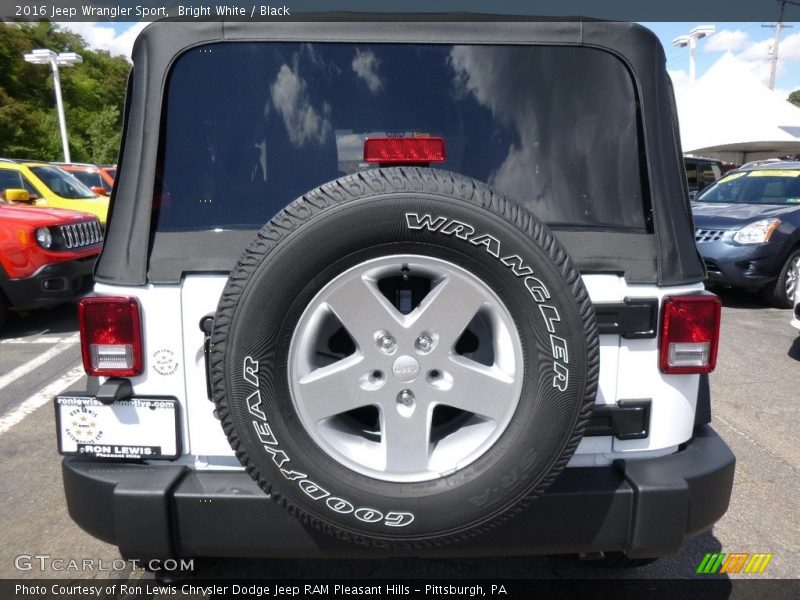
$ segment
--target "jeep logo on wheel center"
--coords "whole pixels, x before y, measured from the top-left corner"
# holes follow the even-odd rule
[[[392,371],[395,377],[402,382],[412,382],[419,374],[420,369],[418,361],[412,357],[407,355],[404,355],[397,358],[393,364]]]

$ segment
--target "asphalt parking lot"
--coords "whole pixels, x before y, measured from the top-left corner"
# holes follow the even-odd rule
[[[712,530],[687,542],[679,554],[639,569],[611,572],[568,557],[550,557],[426,560],[408,559],[371,561],[231,560],[205,560],[197,564],[205,576],[299,578],[341,577],[398,578],[408,577],[553,578],[595,577],[690,578],[706,552],[767,552],[775,555],[763,575],[732,575],[736,577],[800,578],[800,512],[797,499],[800,488],[800,430],[797,426],[800,372],[800,336],[789,324],[790,311],[765,307],[756,295],[724,291],[722,338],[717,371],[711,376],[713,425],[737,454],[736,480],[730,510]],[[102,561],[108,566],[120,557],[115,547],[96,540],[79,529],[68,517],[62,494],[59,458],[55,449],[54,414],[50,398],[64,389],[83,387],[73,304],[19,318],[14,316],[0,333],[0,507],[0,578],[64,578],[66,573],[17,559],[33,555]],[[66,572],[69,578],[123,577],[152,578],[147,571],[126,568],[115,571]]]

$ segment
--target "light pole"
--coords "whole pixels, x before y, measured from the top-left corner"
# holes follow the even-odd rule
[[[715,33],[715,26],[709,25],[707,26],[698,26],[694,28],[686,35],[679,36],[672,41],[672,45],[678,47],[685,47],[688,45],[690,53],[689,72],[690,82],[694,83],[696,74],[695,51],[698,40]]]
[[[31,53],[23,55],[26,61],[33,64],[49,64],[52,69],[53,75],[57,109],[60,127],[64,157],[65,162],[71,162],[61,90],[59,71],[59,67],[71,67],[82,62],[82,57],[74,52],[58,53],[48,49],[35,49]]]

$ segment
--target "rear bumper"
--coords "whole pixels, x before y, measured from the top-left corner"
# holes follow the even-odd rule
[[[97,255],[81,259],[48,264],[40,269],[32,276],[19,279],[2,279],[2,289],[9,300],[12,307],[17,310],[30,310],[52,306],[77,297],[91,290],[93,283],[93,271]]]
[[[196,471],[180,465],[144,465],[92,462],[78,458],[64,458],[62,470],[68,508],[72,519],[93,536],[117,545],[126,558],[149,558],[225,556],[321,558],[327,557],[346,558],[411,555],[437,557],[523,555],[624,550],[630,557],[655,557],[676,553],[684,539],[707,529],[727,511],[733,483],[735,458],[726,444],[709,426],[701,426],[683,450],[667,457],[626,461],[608,467],[568,468],[548,491],[511,520],[484,534],[465,542],[432,549],[378,550],[342,542],[308,527],[266,496],[243,471]]]

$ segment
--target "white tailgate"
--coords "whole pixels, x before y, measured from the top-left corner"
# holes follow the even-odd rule
[[[182,286],[149,286],[145,288],[121,288],[103,285],[96,285],[96,293],[137,296],[143,308],[146,374],[132,380],[136,395],[167,395],[177,397],[182,407],[183,445],[188,460],[199,466],[209,463],[219,466],[234,466],[238,464],[213,412],[214,406],[207,396],[204,348],[204,335],[199,326],[202,317],[214,313],[227,278],[222,275],[193,275],[185,277]],[[673,453],[678,445],[691,437],[699,379],[697,375],[664,375],[659,371],[657,339],[623,339],[616,335],[600,335],[601,368],[597,404],[613,404],[620,400],[652,399],[649,437],[645,439],[622,441],[609,436],[583,438],[570,466],[604,464],[633,452],[639,457]],[[664,288],[647,285],[629,285],[617,275],[592,275],[582,277],[593,303],[621,302],[626,298],[662,298],[666,295],[702,291],[702,284]]]

